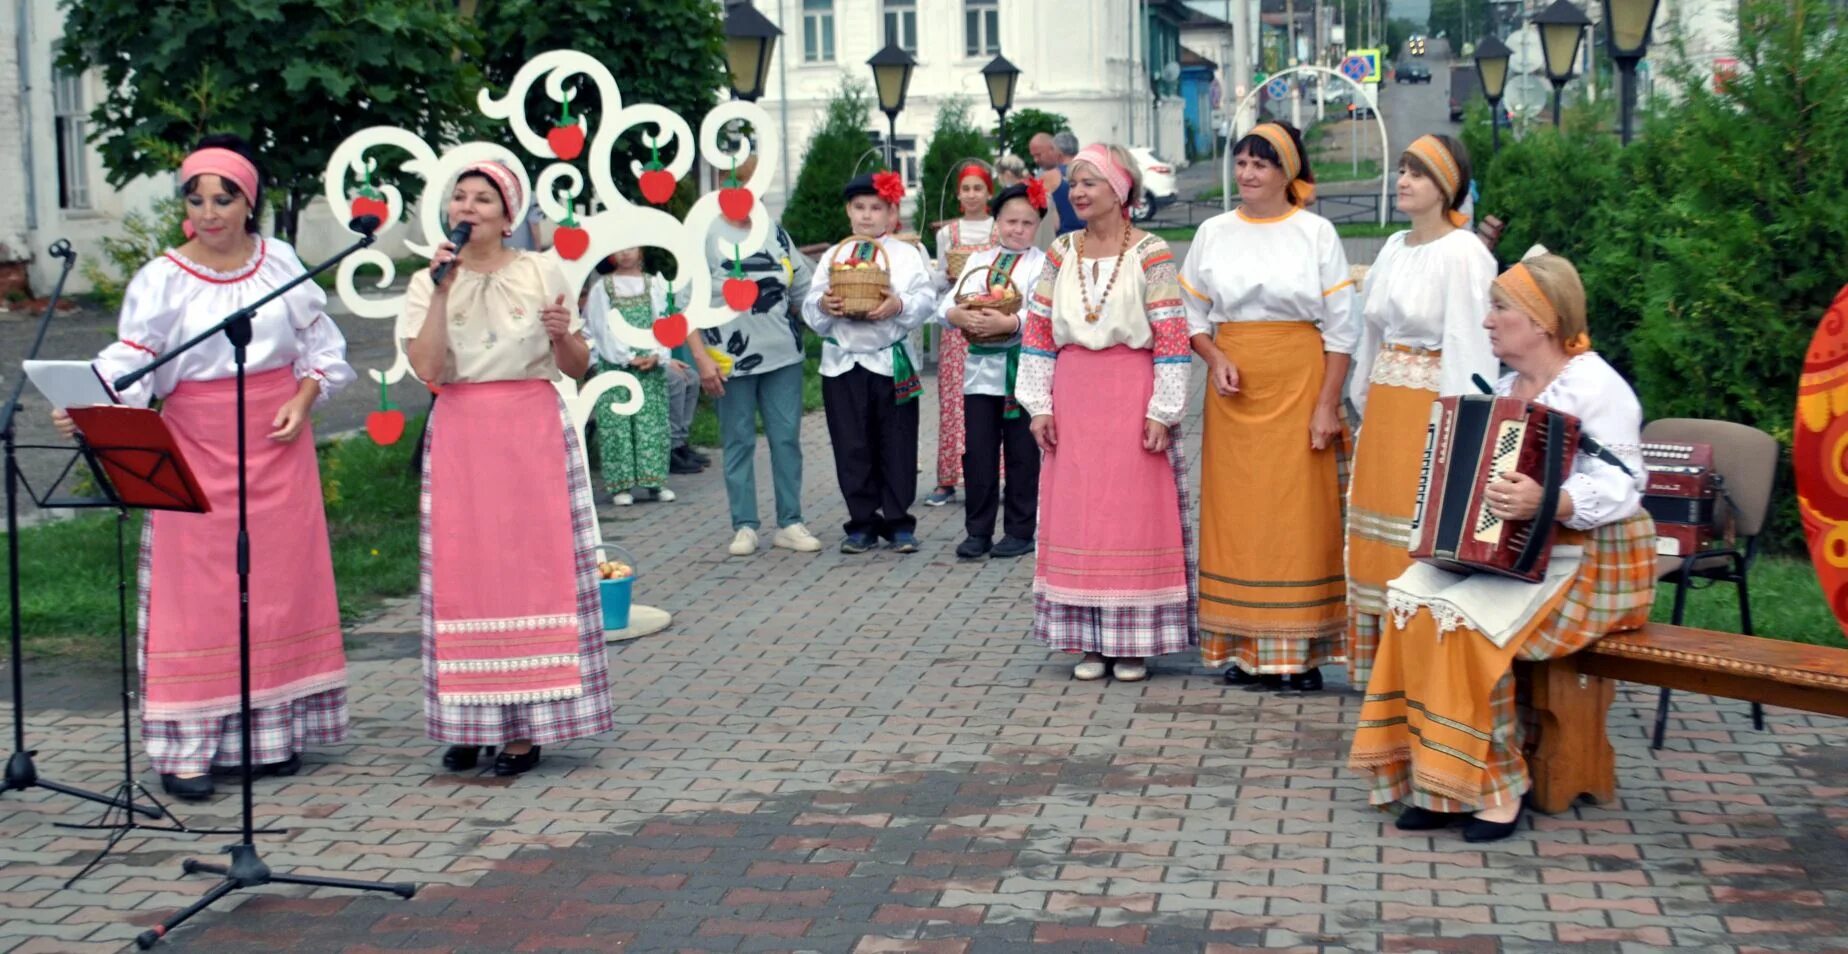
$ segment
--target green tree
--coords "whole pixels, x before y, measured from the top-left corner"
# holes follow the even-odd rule
[[[1442,33],[1447,37],[1453,55],[1460,56],[1465,43],[1476,43],[1486,31],[1492,8],[1489,0],[1431,0],[1427,24],[1433,34]]]
[[[1005,151],[1014,154],[1025,162],[1030,170],[1036,169],[1028,144],[1034,135],[1041,133],[1053,134],[1070,128],[1067,118],[1063,115],[1032,108],[1024,108],[1016,111],[1010,116],[1006,126]]]
[[[219,0],[205,4],[180,0],[63,0],[66,19],[58,53],[58,68],[70,72],[98,69],[106,94],[90,115],[110,183],[118,187],[137,177],[171,171],[202,132],[233,132],[253,142],[272,181],[276,232],[293,239],[300,211],[317,192],[332,149],[352,132],[370,125],[399,125],[434,143],[451,141],[473,104],[480,81],[474,67],[456,61],[456,53],[478,54],[474,33],[449,5],[416,0]]]
[[[842,84],[827,103],[825,120],[810,139],[797,180],[783,215],[783,225],[798,244],[834,242],[846,237],[849,228],[840,193],[857,168],[865,171],[861,161],[874,146],[866,130],[872,105],[867,85],[856,79],[843,77]]]
[[[988,134],[974,125],[970,118],[971,102],[967,98],[953,97],[942,104],[920,170],[919,210],[915,219],[924,242],[935,255],[935,221],[958,216],[960,211],[957,195],[958,182],[952,177],[965,160],[975,159],[989,164],[993,162],[992,140]]]

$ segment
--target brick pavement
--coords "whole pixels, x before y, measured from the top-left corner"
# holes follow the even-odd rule
[[[643,557],[637,598],[677,614],[668,633],[611,646],[618,732],[549,750],[542,768],[515,781],[443,772],[422,730],[414,616],[404,603],[351,633],[354,725],[350,744],[311,754],[302,776],[258,782],[260,818],[292,829],[260,843],[275,868],[422,883],[415,900],[271,886],[220,903],[170,940],[177,949],[339,951],[616,950],[914,952],[1309,949],[1410,951],[1637,950],[1679,945],[1726,950],[1848,948],[1844,721],[1772,710],[1768,732],[1752,732],[1744,705],[1680,696],[1667,750],[1651,755],[1644,740],[1651,692],[1626,688],[1612,717],[1621,780],[1618,803],[1536,820],[1517,840],[1485,847],[1393,830],[1342,765],[1358,696],[1345,690],[1295,697],[1225,689],[1189,655],[1157,660],[1147,684],[1073,683],[1063,661],[1027,641],[1029,563],[958,564],[961,508],[922,509],[923,554],[723,556],[728,536],[722,486],[715,472],[672,481],[682,500],[608,513],[611,533]],[[179,877],[178,859],[215,853],[224,836],[139,836],[73,891],[58,889],[98,841],[51,825],[93,814],[72,800],[36,792],[0,798],[0,951],[112,951],[208,886],[205,876]],[[33,737],[59,742],[45,769],[74,784],[109,787],[115,736],[109,711],[36,711]],[[842,515],[820,418],[805,421],[807,513],[830,546]],[[232,821],[238,804],[230,785],[224,798],[180,812],[194,826]]]

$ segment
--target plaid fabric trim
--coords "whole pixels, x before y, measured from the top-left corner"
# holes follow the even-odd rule
[[[345,739],[350,722],[345,687],[310,694],[273,707],[252,709],[253,764],[279,763],[311,746],[337,743]],[[142,722],[143,747],[156,772],[163,774],[201,774],[217,767],[233,767],[242,764],[241,714],[185,720],[147,720],[144,707]],[[137,561],[138,580],[137,645],[143,707],[146,699],[148,592],[154,536],[153,521],[144,521]]]
[[[437,440],[441,413],[432,415],[427,425],[420,495],[420,576],[425,706],[429,734],[434,741],[455,745],[498,745],[520,740],[549,744],[603,733],[615,727],[596,567],[598,541],[595,509],[589,477],[579,464],[582,458],[574,428],[561,401],[558,409],[566,443],[564,462],[568,477],[576,555],[577,609],[582,695],[572,699],[535,703],[475,706],[442,704],[436,693],[433,598],[431,567],[432,550],[429,536],[431,455]]]
[[[1413,787],[1411,761],[1397,762],[1372,772],[1368,785],[1370,804],[1380,805],[1396,801],[1433,811],[1454,813],[1471,812],[1506,804],[1526,793],[1532,787],[1524,756],[1525,728],[1517,708],[1517,681],[1512,671],[1497,682],[1491,694],[1492,721],[1484,789],[1478,801],[1469,803],[1423,791]]]
[[[1188,592],[1186,602],[1136,607],[1108,607],[1078,606],[1055,602],[1036,592],[1031,636],[1054,651],[1077,653],[1097,652],[1109,658],[1146,657],[1186,651],[1199,643],[1198,617],[1197,564],[1181,427],[1170,427],[1169,461],[1175,475]]]
[[[1245,672],[1260,674],[1295,674],[1326,665],[1346,662],[1344,635],[1339,633],[1320,635],[1304,639],[1275,636],[1255,637],[1216,632],[1203,629],[1201,635],[1201,656],[1203,664],[1209,668],[1221,668],[1234,661]]]
[[[1373,661],[1377,655],[1381,634],[1383,613],[1365,612],[1356,608],[1351,588],[1347,637],[1347,664],[1351,688],[1365,690],[1370,679]]]

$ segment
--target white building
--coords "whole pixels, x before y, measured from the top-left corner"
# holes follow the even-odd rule
[[[48,295],[61,264],[45,252],[56,239],[68,239],[79,253],[79,270],[73,271],[66,292],[87,289],[80,266],[101,256],[100,239],[118,234],[121,218],[130,211],[147,211],[158,196],[172,193],[172,176],[138,180],[120,191],[108,184],[99,152],[87,142],[88,115],[102,95],[96,75],[64,75],[55,69],[56,45],[64,23],[58,0],[15,0],[0,20],[0,82],[12,87],[16,95],[0,96],[0,180],[8,184],[0,190],[0,294],[28,280],[33,294]]]
[[[1181,101],[1170,83],[1158,101],[1151,91],[1151,76],[1178,59],[1179,24],[1188,14],[1177,0],[755,0],[756,9],[782,30],[762,105],[778,123],[785,154],[779,158],[780,179],[766,199],[779,206],[796,179],[808,140],[825,115],[825,105],[846,75],[871,85],[872,74],[865,62],[891,38],[918,59],[905,107],[897,119],[896,150],[913,185],[941,104],[953,97],[964,97],[973,104],[972,116],[986,128],[995,121],[980,70],[999,53],[1021,70],[1014,106],[1062,113],[1081,142],[1107,141],[1155,147],[1165,158],[1179,158],[1184,131]],[[868,130],[883,145],[888,122],[875,103]],[[1157,50],[1152,69],[1148,51]]]

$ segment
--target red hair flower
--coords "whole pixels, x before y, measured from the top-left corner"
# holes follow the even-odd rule
[[[905,194],[905,188],[901,176],[895,172],[886,171],[877,173],[872,176],[872,183],[879,196],[887,202],[895,206],[901,203]]]
[[[1048,199],[1046,189],[1043,182],[1036,177],[1025,180],[1026,196],[1027,200],[1032,207],[1043,213],[1048,208]]]

